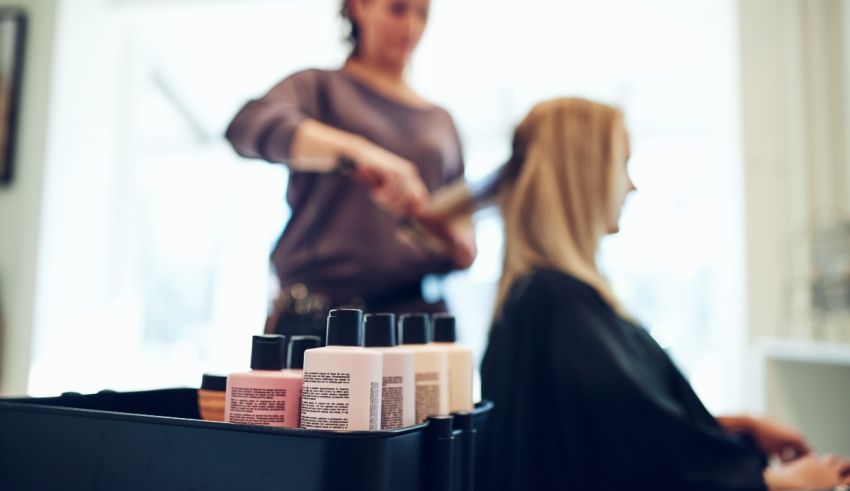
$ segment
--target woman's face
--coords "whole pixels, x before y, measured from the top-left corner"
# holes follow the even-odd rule
[[[419,42],[426,26],[431,0],[352,0],[352,11],[353,19],[360,28],[360,56],[373,57],[384,64],[406,65]]]
[[[619,138],[622,138],[622,142],[620,154],[616,158],[612,171],[611,180],[611,191],[609,194],[609,202],[608,211],[605,224],[607,232],[611,234],[619,232],[619,225],[621,212],[626,198],[631,192],[637,190],[630,178],[627,167],[630,154],[630,144],[628,134],[625,130],[621,130]]]

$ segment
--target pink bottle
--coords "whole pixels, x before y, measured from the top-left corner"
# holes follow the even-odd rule
[[[381,416],[381,429],[396,429],[414,425],[416,421],[414,355],[412,351],[396,346],[396,338],[395,317],[392,313],[366,314],[364,321],[364,343],[366,348],[383,353],[383,370]]]
[[[290,427],[298,427],[299,420],[302,379],[299,373],[283,370],[285,363],[285,337],[280,335],[257,335],[252,338],[251,372],[230,374],[227,379],[225,407],[225,421],[230,423],[265,426]]]
[[[474,371],[472,350],[456,342],[456,321],[454,317],[448,314],[437,314],[432,317],[432,324],[433,346],[444,349],[448,353],[449,373],[449,409],[451,413],[472,411],[474,407],[473,400],[473,377]]]
[[[382,353],[363,348],[362,311],[355,309],[336,309],[329,312],[327,324],[326,346],[306,351],[304,357],[304,385],[301,416],[301,427],[306,429],[344,431],[371,431],[380,430],[382,393]]]
[[[427,314],[402,314],[399,323],[399,335],[401,346],[413,352],[414,356],[416,421],[420,423],[426,421],[428,417],[438,415],[446,415],[450,414],[449,395],[449,366],[447,350],[436,346],[432,344],[428,318]]]
[[[284,373],[288,373],[293,377],[298,378],[301,382],[298,388],[298,395],[297,402],[294,406],[298,408],[298,420],[297,427],[300,427],[300,421],[301,401],[303,386],[303,376],[304,356],[305,350],[317,348],[321,346],[321,339],[317,336],[298,335],[291,337],[288,347],[287,362],[287,367]]]

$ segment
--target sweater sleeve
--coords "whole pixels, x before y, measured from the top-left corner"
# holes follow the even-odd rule
[[[604,484],[647,489],[729,490],[764,490],[762,458],[736,436],[723,430],[709,414],[697,418],[682,406],[676,395],[665,389],[663,379],[653,375],[673,368],[673,364],[645,354],[657,351],[645,343],[656,343],[651,339],[626,330],[634,327],[618,324],[619,317],[591,293],[565,294],[563,285],[549,283],[544,296],[559,301],[550,303],[551,323],[548,335],[556,393],[556,407],[572,406],[573,410],[564,412],[578,416],[570,424],[581,432],[594,449],[591,466],[600,466],[595,473]]]
[[[464,177],[465,173],[465,163],[463,157],[463,146],[460,134],[453,118],[447,113],[446,114],[456,147],[456,159],[445,163],[445,167],[446,171],[444,177],[444,184],[451,184],[456,180]]]
[[[289,160],[291,147],[298,125],[306,119],[320,119],[321,72],[317,70],[307,70],[292,75],[277,84],[262,97],[246,103],[233,119],[226,131],[225,136],[239,155],[248,158],[259,158],[274,163],[284,163]]]

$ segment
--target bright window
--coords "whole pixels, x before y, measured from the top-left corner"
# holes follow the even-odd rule
[[[740,403],[733,376],[744,335],[742,241],[738,128],[736,24],[732,2],[711,0],[581,1],[433,0],[432,21],[410,74],[416,87],[454,114],[464,139],[468,178],[478,179],[506,159],[511,129],[535,101],[554,96],[579,95],[617,104],[626,110],[633,141],[632,175],[640,191],[632,197],[623,216],[622,233],[605,241],[601,263],[628,307],[674,356],[713,410],[735,409]],[[105,336],[114,349],[73,360],[66,346],[43,339],[36,345],[30,393],[195,385],[204,370],[234,371],[246,367],[251,334],[260,331],[265,313],[269,273],[268,253],[286,221],[284,167],[237,159],[222,137],[226,124],[245,100],[259,95],[284,76],[303,67],[338,67],[345,55],[337,0],[239,1],[226,2],[116,2],[109,7],[125,62],[114,67],[128,83],[119,118],[126,135],[119,161],[122,179],[115,181],[117,219],[110,230],[115,290],[98,295],[93,315],[73,328],[81,348],[93,336]],[[479,258],[470,271],[452,276],[446,286],[451,306],[460,318],[465,342],[483,350],[501,259],[501,221],[492,210],[478,216]]]

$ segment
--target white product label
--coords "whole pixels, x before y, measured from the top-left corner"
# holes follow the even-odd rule
[[[302,428],[313,429],[347,430],[350,411],[350,374],[338,372],[305,372],[301,404],[302,404],[301,421]]]
[[[395,429],[403,427],[403,406],[404,402],[403,391],[403,377],[399,376],[389,376],[383,377],[382,394],[383,392],[381,421],[382,429]]]
[[[428,416],[440,414],[439,372],[422,372],[416,374],[416,418],[417,422],[422,422],[426,420]]]
[[[371,432],[380,429],[380,414],[379,407],[381,407],[381,385],[376,382],[370,383],[370,409],[369,428]]]
[[[268,425],[285,422],[286,398],[287,392],[285,388],[233,387],[229,408],[230,422],[239,424]]]

